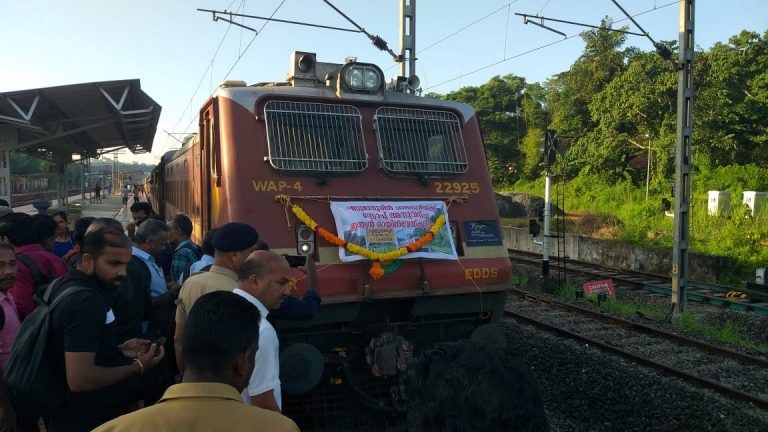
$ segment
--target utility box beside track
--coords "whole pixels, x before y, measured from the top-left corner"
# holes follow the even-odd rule
[[[730,213],[730,192],[724,191],[708,191],[708,215],[721,217],[726,216]]]
[[[763,212],[765,208],[767,199],[768,197],[768,193],[764,192],[748,191],[743,191],[743,203],[747,205],[750,209],[753,217],[757,216]]]

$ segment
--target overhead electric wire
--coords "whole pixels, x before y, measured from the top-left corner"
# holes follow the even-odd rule
[[[637,21],[615,0],[611,0],[624,14],[639,30],[643,32],[643,34],[641,35],[648,37],[651,41],[651,42],[655,44],[655,41],[651,38],[649,33],[643,29]]]
[[[323,0],[324,2],[353,25],[358,28],[361,32],[365,32],[367,35],[367,33],[363,27],[358,24],[348,16],[342,11],[339,9],[328,0]]]
[[[473,26],[508,7],[520,0],[514,0],[499,8],[478,19],[446,36],[432,43],[426,47],[418,51],[417,54],[422,53],[452,37],[461,32]]]
[[[635,19],[619,4],[617,0],[612,0],[613,3],[623,12],[626,17],[634,23],[636,27],[642,31],[644,36],[648,38],[651,42],[656,50],[659,56],[671,63],[673,67],[677,68],[678,65],[676,63],[672,58],[672,53],[670,49],[665,45],[654,40],[647,31],[645,31]]]
[[[416,54],[421,54],[433,47],[439,44],[469,28],[479,23],[488,18],[501,11],[505,8],[508,8],[519,0],[514,0],[501,7],[474,21],[461,28],[442,38],[432,43],[426,47],[417,51]],[[385,71],[391,69],[398,64],[393,64],[386,68]]]
[[[526,51],[522,52],[510,57],[505,58],[496,62],[471,71],[429,87],[425,90],[428,90],[456,80],[483,70],[522,56],[559,43],[574,37],[578,35],[571,35],[564,38]]]
[[[237,65],[244,55],[252,45],[256,38],[263,30],[270,21],[267,21],[259,28],[258,33],[255,34],[249,43],[246,47],[238,57],[225,75],[221,80],[226,80],[229,75],[232,71]],[[275,15],[284,4],[286,0],[282,0],[280,3],[270,16],[270,19]],[[210,94],[213,95],[213,93]]]
[[[252,45],[256,38],[263,30],[270,21],[268,19],[258,30],[254,35],[251,40],[246,47],[238,56],[238,57],[221,80],[221,81],[226,80],[229,75],[237,65],[244,55]],[[270,16],[270,18],[274,16],[284,4],[286,0],[282,0]],[[192,118],[183,130],[186,131],[191,125],[195,121],[196,117],[192,117]],[[212,97],[215,92],[215,89],[214,92],[210,93],[208,97]]]
[[[565,41],[579,35],[577,34],[573,34],[562,39],[549,43],[540,46],[514,55],[484,66],[474,70],[444,81],[426,88],[425,90],[429,90],[433,88],[441,86],[445,84],[462,78],[489,68],[505,62],[539,50]],[[633,17],[638,16],[673,5],[686,0],[676,0],[664,5],[635,14]],[[626,20],[628,18],[623,18],[614,22],[620,22]]]
[[[357,28],[364,34],[368,37],[374,46],[380,50],[388,52],[396,62],[402,62],[403,60],[402,56],[395,54],[392,49],[389,48],[387,43],[384,39],[377,35],[373,35],[367,32],[363,27],[358,24],[334,5],[328,0],[323,0],[324,2]]]
[[[550,2],[552,0],[547,0],[544,4],[540,10],[537,14],[537,15],[542,13],[543,11],[547,6]]]
[[[191,109],[194,98],[207,75],[209,70],[212,70],[214,61],[220,50],[232,26],[228,26],[217,47],[211,59],[208,63],[207,67],[203,73],[201,78],[191,96],[189,102],[177,120],[174,126],[174,129],[181,124],[183,118],[187,110]],[[232,0],[232,1],[227,8],[230,8],[238,0]],[[242,7],[244,0],[240,3]]]
[[[677,4],[685,0],[675,0],[660,6],[656,7],[656,6],[650,9],[632,15],[632,17],[635,17],[643,15],[661,9]],[[613,22],[615,23],[628,20],[628,18],[624,18],[617,20]]]
[[[509,21],[511,9],[511,4],[507,4],[507,16],[505,32],[504,49],[503,53],[504,57],[506,57],[509,28]]]

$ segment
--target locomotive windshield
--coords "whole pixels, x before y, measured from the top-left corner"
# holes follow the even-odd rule
[[[458,117],[450,112],[443,111],[382,107],[377,110],[375,120],[381,167],[385,170],[395,173],[415,173],[432,176],[463,173],[467,171],[467,158]]]
[[[265,116],[270,162],[275,169],[300,172],[358,172],[367,169],[368,159],[365,150],[361,124],[361,115],[357,108],[349,105],[342,105],[272,100],[265,104]]]

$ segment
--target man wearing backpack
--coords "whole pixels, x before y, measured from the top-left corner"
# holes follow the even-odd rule
[[[34,219],[29,215],[22,213],[14,213],[3,218],[5,223],[0,229],[0,236],[5,236],[14,247],[17,258],[18,270],[14,286],[10,290],[20,316],[23,319],[33,311],[36,305],[35,296],[41,296],[50,281],[67,273],[67,267],[59,257],[44,249],[40,243],[41,239],[34,227]]]
[[[131,243],[123,233],[113,228],[104,227],[86,234],[78,267],[60,279],[52,288],[51,301],[55,302],[57,296],[70,287],[84,287],[89,288],[69,295],[51,312],[50,331],[48,338],[48,351],[54,364],[54,369],[65,381],[71,393],[65,407],[47,418],[48,431],[87,431],[128,411],[128,407],[142,397],[147,385],[145,372],[159,364],[165,353],[164,349],[146,340],[132,339],[118,346],[116,339],[116,325],[115,316],[110,306],[112,294],[126,277],[126,267],[131,258]]]

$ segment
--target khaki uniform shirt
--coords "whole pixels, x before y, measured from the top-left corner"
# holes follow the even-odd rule
[[[93,432],[105,432],[140,431],[144,432],[163,431],[205,432],[214,431],[243,431],[298,432],[299,428],[292,420],[276,412],[243,404],[236,389],[228,384],[209,382],[205,383],[182,383],[171,386],[157,404],[120,417],[95,428]]]
[[[236,273],[224,267],[218,266],[214,264],[208,272],[203,272],[190,276],[184,283],[179,293],[179,296],[177,301],[176,322],[180,324],[184,324],[188,314],[192,307],[199,297],[208,293],[218,291],[232,291],[238,287],[238,279]]]

